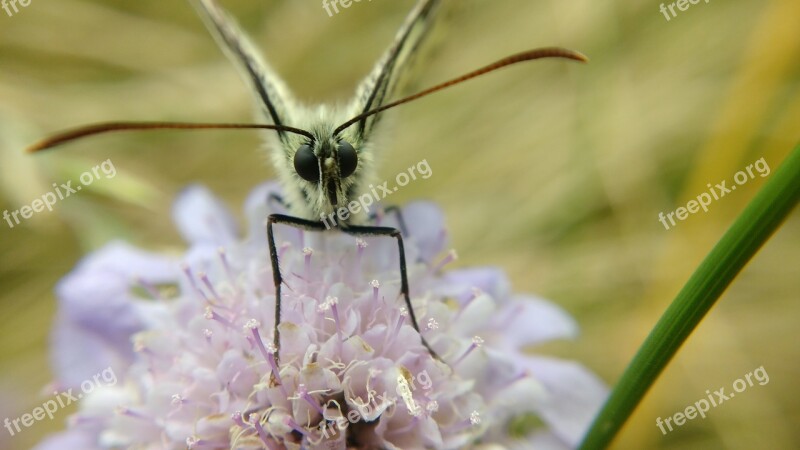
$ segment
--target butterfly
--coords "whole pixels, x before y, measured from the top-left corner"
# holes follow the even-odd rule
[[[261,56],[255,46],[233,19],[212,0],[190,0],[223,50],[239,69],[250,88],[265,123],[108,122],[79,127],[58,133],[31,146],[27,151],[34,152],[58,146],[77,139],[108,132],[143,130],[186,129],[259,129],[272,130],[268,136],[272,163],[278,175],[284,195],[270,199],[285,205],[290,214],[271,214],[267,221],[268,244],[276,295],[273,346],[276,361],[280,353],[281,289],[283,282],[274,235],[275,225],[286,225],[309,231],[322,232],[330,228],[325,217],[333,217],[337,210],[367,192],[369,182],[375,179],[376,168],[372,141],[374,132],[385,111],[507,66],[543,58],[564,58],[586,63],[587,58],[579,52],[556,47],[539,48],[512,55],[458,77],[393,101],[400,80],[434,24],[442,0],[419,0],[408,15],[391,44],[356,90],[354,98],[344,107],[336,108],[325,105],[310,108],[300,104],[282,81]],[[431,356],[439,358],[421,333],[410,299],[403,236],[405,227],[399,211],[395,209],[401,229],[376,225],[366,211],[350,215],[335,222],[339,230],[354,236],[381,236],[395,239],[398,246],[401,292],[411,322]]]

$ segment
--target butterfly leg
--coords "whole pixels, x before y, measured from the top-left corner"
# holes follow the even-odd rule
[[[427,342],[420,329],[410,300],[406,261],[405,255],[403,238],[400,230],[390,227],[368,226],[355,226],[349,225],[342,227],[342,231],[353,236],[381,236],[395,238],[398,244],[401,281],[401,292],[404,298],[409,316],[414,329],[419,333],[422,343],[431,355],[438,360],[443,361]]]
[[[277,250],[275,242],[273,228],[275,224],[282,224],[291,226],[308,231],[325,231],[326,227],[320,222],[307,220],[290,216],[279,214],[272,214],[268,217],[267,224],[267,230],[269,251],[275,289],[275,313],[274,334],[273,343],[276,349],[275,356],[276,362],[279,362],[280,346],[280,337],[279,326],[281,319],[281,288],[283,280],[281,275]]]
[[[326,231],[327,229],[323,223],[280,214],[273,214],[268,217],[267,225],[268,243],[276,296],[274,335],[273,342],[276,349],[275,361],[279,361],[280,339],[279,325],[281,320],[281,287],[283,283],[273,229],[275,224],[288,225],[308,231]],[[410,300],[406,261],[403,240],[401,233],[398,229],[387,227],[361,226],[344,226],[341,231],[354,236],[383,236],[397,239],[398,244],[401,280],[401,289],[413,327],[420,335],[422,343],[434,358],[441,360],[425,339],[421,332]]]

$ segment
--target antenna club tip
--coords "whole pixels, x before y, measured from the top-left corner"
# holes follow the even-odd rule
[[[527,51],[513,56],[509,58],[514,62],[521,60],[526,61],[535,60],[545,58],[562,58],[574,60],[580,62],[587,63],[590,59],[584,54],[577,51],[562,47],[544,47]]]
[[[563,57],[567,58],[584,63],[588,63],[589,59],[586,55],[578,51],[565,48],[556,47],[552,49],[557,55]]]
[[[580,61],[581,62],[586,63],[590,62],[590,61],[589,57],[582,53],[577,51],[572,51],[572,53],[576,56],[576,60]]]

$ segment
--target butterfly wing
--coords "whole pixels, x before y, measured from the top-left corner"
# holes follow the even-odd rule
[[[441,0],[420,0],[407,17],[405,22],[398,32],[392,45],[388,48],[367,78],[358,87],[354,104],[350,109],[355,116],[383,105],[386,100],[390,99],[400,77],[410,59],[416,52],[430,29]],[[377,114],[361,120],[358,124],[355,132],[359,140],[365,140],[369,135],[380,118],[381,114]]]
[[[239,27],[235,21],[212,0],[190,0],[214,36],[220,46],[241,71],[245,79],[258,96],[259,106],[263,108],[265,115],[276,125],[289,125],[292,121],[290,108],[294,101],[290,92],[283,82],[259,55],[255,47],[247,36]],[[278,131],[278,135],[282,141],[286,142],[288,138],[285,132]]]

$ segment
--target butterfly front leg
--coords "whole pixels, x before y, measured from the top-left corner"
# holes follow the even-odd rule
[[[272,214],[268,216],[267,225],[268,244],[275,288],[275,295],[274,334],[273,343],[275,347],[275,356],[276,362],[279,362],[280,348],[280,334],[279,327],[281,319],[281,288],[283,280],[280,270],[278,255],[274,237],[274,233],[273,229],[275,224],[282,224],[291,226],[308,231],[326,231],[326,227],[321,222],[308,220],[281,214]]]
[[[396,239],[398,244],[401,281],[401,293],[404,298],[409,316],[413,326],[420,336],[423,345],[434,358],[443,361],[432,348],[422,334],[417,321],[415,313],[410,300],[408,279],[403,237],[401,231],[395,228],[390,227],[372,226],[358,226],[349,225],[341,227],[343,232],[354,236],[377,236],[390,237]]]
[[[280,266],[274,236],[274,224],[280,224],[287,225],[307,231],[322,232],[328,230],[323,223],[280,214],[273,214],[268,217],[267,224],[268,245],[275,289],[275,318],[273,343],[275,347],[275,358],[279,363],[280,345],[280,334],[279,327],[281,320],[281,295],[283,279],[280,270]],[[421,333],[410,298],[403,238],[400,230],[390,227],[366,226],[349,226],[341,227],[343,232],[355,236],[381,236],[395,238],[398,244],[401,281],[401,290],[413,327],[419,334],[423,345],[434,358],[441,360],[437,353],[433,350]]]

